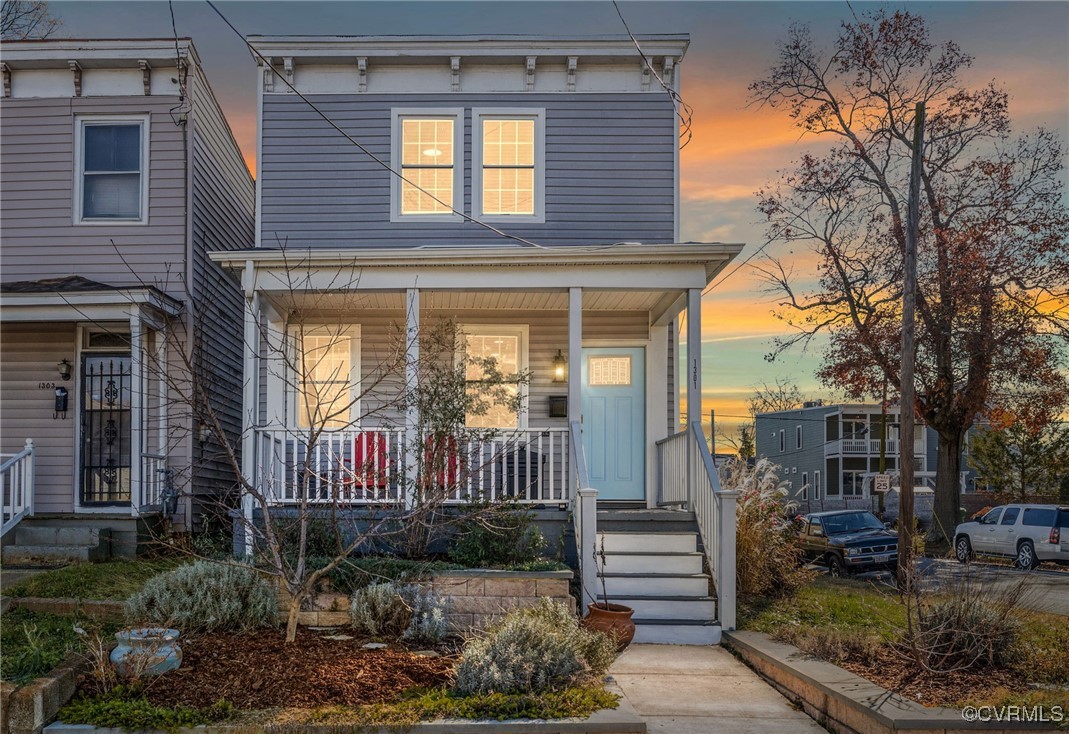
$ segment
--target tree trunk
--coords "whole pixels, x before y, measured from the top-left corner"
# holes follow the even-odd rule
[[[933,526],[933,536],[952,542],[954,529],[960,521],[960,506],[961,432],[938,433],[938,448]]]
[[[304,598],[304,594],[293,594],[290,598],[287,620],[286,635],[285,643],[291,643],[295,641],[298,618],[302,603]]]

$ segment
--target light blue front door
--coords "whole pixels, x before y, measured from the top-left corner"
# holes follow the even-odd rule
[[[645,377],[643,348],[583,348],[582,353],[582,401],[584,445],[592,487],[598,490],[598,500],[644,500],[645,493]]]

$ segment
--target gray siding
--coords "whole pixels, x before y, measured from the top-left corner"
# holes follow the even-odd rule
[[[167,111],[178,103],[175,97],[155,96],[151,97],[105,97],[58,99],[6,99],[0,119],[0,168],[3,172],[3,185],[0,194],[0,238],[3,242],[3,281],[32,280],[76,274],[115,285],[149,283],[183,299],[181,275],[184,271],[186,231],[185,131],[173,123]],[[148,225],[74,225],[72,217],[74,174],[74,115],[89,114],[129,114],[150,112],[149,195]]]
[[[476,107],[529,107],[546,109],[546,220],[544,224],[496,224],[510,233],[545,244],[590,244],[632,240],[654,243],[673,241],[675,116],[669,100],[659,94],[576,94],[314,95],[313,100],[330,118],[384,161],[390,160],[391,107],[465,107],[465,212],[471,214],[471,108]],[[463,222],[390,222],[390,174],[335,131],[298,97],[284,94],[265,94],[262,127],[262,247],[369,247],[500,244],[502,238],[474,224]]]
[[[782,468],[779,473],[781,480],[792,481],[793,489],[790,498],[803,503],[803,497],[801,493],[803,473],[807,475],[810,486],[808,497],[814,499],[813,484],[816,470],[821,472],[821,496],[826,494],[828,480],[824,457],[825,447],[825,430],[824,415],[829,412],[826,406],[759,416],[756,422],[756,453],[758,458],[767,458]],[[782,428],[785,436],[784,451],[780,451],[779,432]],[[797,426],[802,427],[802,447],[797,447]]]
[[[205,374],[209,375],[208,394],[224,428],[230,446],[239,447],[242,427],[243,301],[239,287],[234,278],[208,259],[207,252],[250,248],[254,241],[254,185],[236,142],[203,74],[198,69],[194,81],[194,113],[192,121],[192,181],[191,196],[193,296],[190,308],[195,327],[197,351]],[[196,523],[203,507],[196,497],[208,495],[218,496],[234,490],[237,478],[217,439],[210,439],[199,451],[199,460],[194,463],[191,490],[194,496],[194,517]]]

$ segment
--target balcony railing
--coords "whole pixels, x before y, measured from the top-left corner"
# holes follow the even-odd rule
[[[569,428],[540,428],[509,430],[490,436],[467,432],[457,436],[423,435],[416,446],[412,446],[404,429],[372,428],[323,432],[314,443],[299,429],[256,429],[256,480],[260,491],[274,503],[295,504],[305,500],[314,504],[376,505],[403,503],[407,494],[434,488],[444,494],[445,502],[458,503],[506,500],[530,504],[567,502],[569,498]]]
[[[879,456],[881,449],[881,443],[885,445],[885,452],[889,455],[898,454],[900,446],[899,440],[895,438],[888,438],[885,442],[877,438],[845,438],[825,442],[825,456],[852,455]],[[914,451],[918,454],[922,454],[925,450],[925,439],[914,439]]]

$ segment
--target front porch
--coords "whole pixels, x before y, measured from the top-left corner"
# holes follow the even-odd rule
[[[573,524],[584,602],[600,597],[597,545],[610,537],[598,529],[598,506],[684,511],[695,528],[692,539],[659,551],[647,527],[611,532],[611,563],[628,565],[608,574],[632,596],[648,576],[671,576],[649,586],[665,603],[646,605],[660,615],[684,597],[696,612],[711,614],[710,581],[724,605],[716,618],[734,626],[733,549],[734,493],[721,491],[701,432],[701,292],[740,248],[726,245],[627,245],[605,248],[502,248],[288,253],[269,249],[212,254],[241,277],[246,301],[243,471],[254,491],[245,494],[242,511],[247,529],[271,506],[353,508],[412,506],[431,488],[446,505],[507,500],[545,511],[560,510],[561,523]],[[520,410],[497,410],[445,436],[427,430],[418,407],[397,397],[420,383],[426,349],[420,335],[439,322],[455,323],[467,350],[475,349],[528,378],[516,386]],[[654,631],[713,624],[710,620],[675,619],[670,616],[646,621]],[[720,631],[705,627],[693,640],[717,641]],[[686,312],[685,359],[677,327]],[[679,414],[684,374],[687,415]],[[330,373],[311,374],[326,363]],[[253,533],[243,533],[249,552]]]

